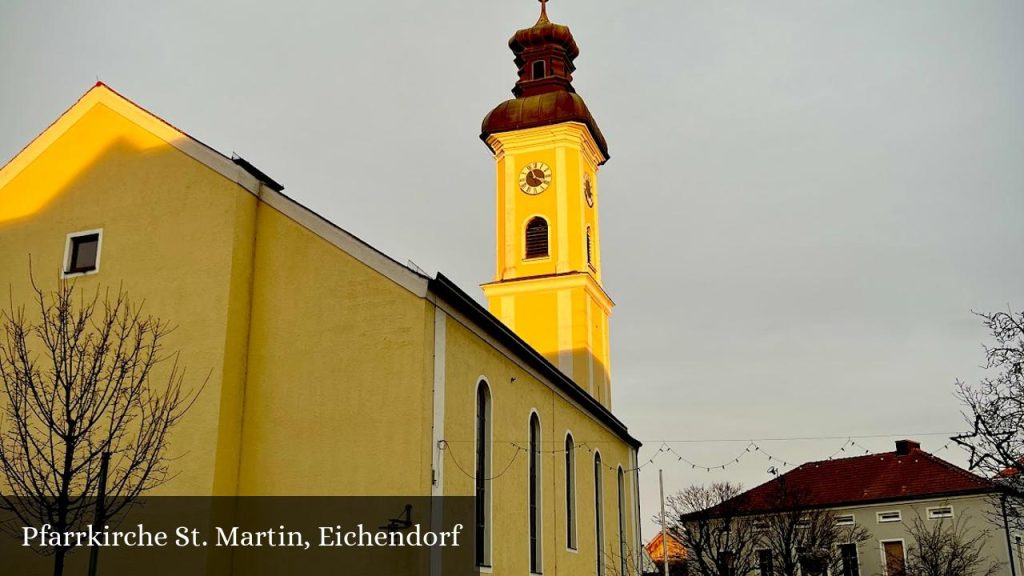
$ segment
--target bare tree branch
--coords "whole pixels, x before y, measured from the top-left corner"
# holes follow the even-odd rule
[[[177,353],[167,355],[162,344],[172,327],[145,312],[142,305],[133,303],[122,285],[116,292],[98,289],[93,295],[76,294],[74,283],[63,280],[55,290],[43,291],[32,278],[34,314],[12,302],[6,310],[0,310],[0,393],[0,507],[12,512],[25,525],[49,524],[58,532],[82,529],[94,520],[102,457],[110,455],[102,524],[114,518],[144,494],[169,479],[168,433],[190,408],[203,388],[185,389],[185,371],[179,365]],[[55,547],[55,575],[61,575],[67,548]]]

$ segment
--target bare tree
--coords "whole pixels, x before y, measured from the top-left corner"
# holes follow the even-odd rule
[[[176,355],[166,355],[161,346],[170,329],[168,324],[143,312],[143,307],[132,302],[122,288],[115,293],[98,289],[90,298],[77,293],[73,283],[63,280],[57,289],[46,293],[33,282],[34,300],[29,308],[12,304],[0,314],[0,406],[0,481],[0,504],[26,525],[50,524],[56,532],[79,530],[94,522],[100,527],[126,509],[141,495],[170,479],[167,450],[168,432],[190,408],[202,387],[193,393],[183,389],[184,375]],[[61,576],[68,548],[54,546],[54,575]]]
[[[954,520],[944,519],[926,522],[918,515],[906,529],[913,540],[907,552],[905,576],[992,576],[1000,571],[1002,564],[991,561],[983,549],[989,536],[985,530],[969,530],[967,517],[962,515]]]
[[[972,385],[957,380],[958,395],[966,405],[965,417],[972,426],[972,432],[953,439],[971,451],[970,468],[998,481],[1008,495],[997,502],[1004,522],[1016,522],[1019,529],[1024,529],[1024,507],[1020,506],[1024,494],[1024,312],[1008,312],[977,314],[994,337],[995,344],[984,348],[986,359],[984,367],[993,374]]]
[[[841,546],[847,544],[858,545],[870,539],[870,534],[862,527],[854,525],[840,525],[835,514],[830,510],[813,507],[809,502],[804,491],[787,485],[783,476],[776,480],[778,488],[772,507],[776,512],[760,515],[755,520],[757,547],[771,558],[772,571],[783,576],[834,574],[843,574],[843,559]]]
[[[671,511],[670,518],[666,519],[671,529],[686,548],[688,569],[691,574],[703,576],[737,576],[747,574],[757,566],[755,553],[756,539],[753,522],[735,503],[735,499],[742,491],[740,485],[724,482],[704,486],[698,485],[688,487],[667,498],[667,506]]]

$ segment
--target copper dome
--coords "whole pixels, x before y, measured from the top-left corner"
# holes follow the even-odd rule
[[[576,93],[572,85],[572,74],[575,70],[574,61],[579,54],[579,49],[568,27],[550,22],[542,3],[541,17],[534,26],[517,31],[509,41],[509,46],[515,55],[515,61],[519,74],[519,79],[512,91],[515,97],[497,106],[483,119],[481,137],[485,141],[492,134],[569,122],[578,122],[586,125],[606,160],[609,156],[606,141],[582,98]]]

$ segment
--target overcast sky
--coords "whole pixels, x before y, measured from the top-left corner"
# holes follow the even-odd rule
[[[970,311],[1024,307],[1024,34],[1024,3],[1017,1],[828,1],[552,0],[551,19],[570,26],[581,49],[575,83],[608,138],[612,158],[600,172],[605,286],[617,304],[612,323],[614,411],[644,443],[643,462],[665,441],[735,439],[741,442],[676,442],[670,446],[686,459],[705,466],[727,463],[753,438],[836,437],[824,440],[760,441],[761,447],[792,463],[827,458],[850,436],[871,451],[891,450],[893,437],[912,435],[933,451],[947,443],[943,434],[964,428],[952,383],[978,378],[986,332]],[[492,158],[478,137],[482,116],[508,96],[516,74],[506,39],[538,17],[533,0],[139,2],[135,0],[56,3],[0,0],[0,158],[10,158],[99,79],[223,153],[237,152],[286,186],[286,193],[401,261],[411,260],[430,273],[440,270],[483,301],[477,285],[494,277],[494,179]],[[755,454],[723,472],[697,472],[667,453],[641,472],[645,519],[657,509],[657,467],[664,467],[669,492],[694,482],[729,479],[751,486],[766,480],[771,462]],[[963,464],[962,452],[947,448],[939,455]]]

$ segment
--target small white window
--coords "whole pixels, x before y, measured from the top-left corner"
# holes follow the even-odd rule
[[[877,519],[878,523],[898,522],[902,520],[900,511],[888,511],[884,512],[877,512]]]
[[[753,526],[754,530],[760,532],[767,531],[770,527],[770,523],[766,520],[753,520]]]
[[[846,514],[844,515],[837,515],[835,518],[835,522],[836,526],[851,526],[855,524],[855,518],[853,514]]]
[[[100,261],[102,230],[91,230],[69,234],[66,241],[63,270],[62,271],[65,277],[90,274],[98,272]]]
[[[952,506],[940,506],[938,507],[931,507],[927,508],[927,514],[929,519],[933,519],[952,518],[954,515]]]

